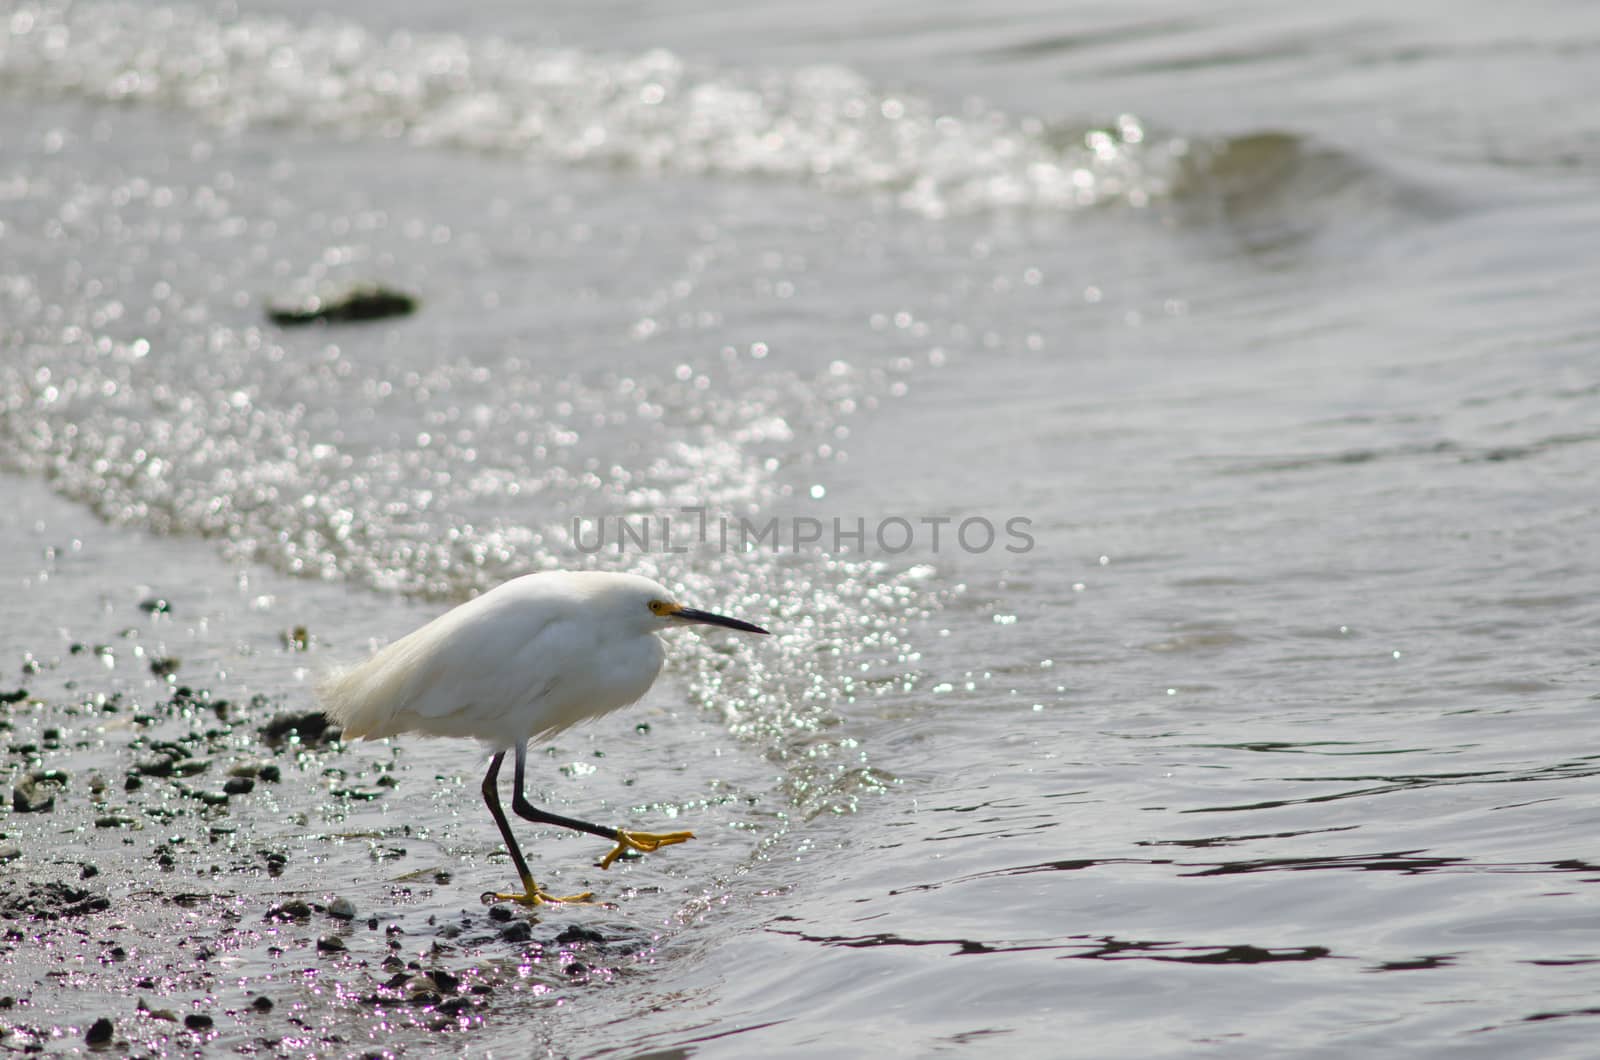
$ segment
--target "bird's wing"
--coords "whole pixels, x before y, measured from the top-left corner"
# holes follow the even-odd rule
[[[403,694],[397,698],[394,719],[400,731],[411,729],[441,735],[473,736],[504,744],[517,741],[560,721],[545,714],[560,697],[561,678],[581,652],[584,637],[581,627],[563,607],[530,607],[523,601],[513,600],[469,613],[425,641],[406,663],[409,674]]]

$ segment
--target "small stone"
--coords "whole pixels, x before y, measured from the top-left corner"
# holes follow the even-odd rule
[[[317,948],[320,952],[339,953],[346,952],[348,948],[345,942],[337,936],[325,935],[317,939]]]
[[[265,782],[274,783],[281,780],[281,772],[278,766],[274,764],[267,764],[260,767],[258,774],[259,779]]]
[[[16,859],[22,857],[22,851],[20,847],[14,844],[7,843],[5,844],[0,844],[0,863],[8,862]]]
[[[83,864],[80,869],[80,880],[93,878],[99,875],[99,871],[98,867],[92,864]]]
[[[275,1006],[273,1001],[265,995],[255,997],[250,1006],[257,1012],[264,1014],[272,1011]]]
[[[39,773],[30,773],[19,778],[13,786],[12,807],[16,813],[40,813],[53,811],[55,803],[54,791],[43,788]]]
[[[274,719],[259,730],[265,744],[275,749],[292,742],[305,747],[313,747],[337,741],[341,733],[339,728],[331,724],[326,715],[321,710],[303,713],[282,715]]]
[[[302,900],[294,899],[282,903],[269,909],[264,919],[269,922],[275,920],[282,921],[308,919],[311,915],[312,911],[309,905]]]
[[[166,656],[154,658],[150,661],[150,669],[152,674],[160,678],[170,680],[174,677],[181,665],[181,661],[175,657]]]
[[[275,301],[267,306],[267,319],[280,326],[303,325],[318,322],[341,323],[367,321],[411,314],[419,304],[415,296],[371,283],[358,283],[349,286],[331,289],[289,301]]]
[[[211,763],[207,760],[194,758],[186,758],[173,763],[171,767],[171,772],[176,775],[184,777],[194,776],[209,769]]]
[[[0,705],[20,702],[26,699],[29,695],[27,688],[19,688],[13,691],[0,692]]]
[[[85,1038],[86,1043],[92,1047],[107,1045],[112,1041],[114,1034],[114,1023],[108,1018],[102,1017],[95,1020],[86,1033]]]
[[[168,614],[171,610],[171,603],[163,597],[151,597],[143,600],[138,604],[139,609],[148,614]]]
[[[570,977],[576,977],[584,975],[588,972],[587,966],[580,962],[571,962],[563,969],[564,973]]]
[[[132,791],[139,790],[143,786],[141,778],[133,774],[129,774],[125,779],[123,787],[125,791]]]
[[[183,1023],[189,1029],[195,1031],[205,1031],[211,1029],[214,1021],[209,1015],[194,1013],[185,1017]]]
[[[333,899],[327,907],[327,912],[330,917],[342,920],[353,920],[356,916],[356,907],[349,899],[341,896]]]
[[[488,912],[488,916],[490,920],[500,922],[506,922],[511,920],[513,916],[512,912],[507,906],[497,905],[491,907]]]
[[[590,928],[575,924],[564,928],[554,939],[559,944],[570,944],[580,942],[600,943],[605,941],[605,937],[598,931]]]
[[[457,1017],[464,1011],[472,1007],[471,1001],[463,997],[456,997],[443,1002],[436,1007],[439,1012],[452,1017]]]
[[[516,921],[506,925],[500,932],[500,936],[504,941],[516,943],[529,941],[532,937],[532,927],[525,921]]]
[[[254,780],[248,777],[231,777],[225,782],[223,790],[227,795],[246,794],[252,791],[254,787]]]

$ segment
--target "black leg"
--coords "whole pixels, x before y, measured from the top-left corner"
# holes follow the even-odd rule
[[[524,783],[526,760],[526,745],[520,744],[515,748],[514,773],[514,789],[512,809],[520,817],[535,823],[547,824],[588,833],[614,842],[618,840],[618,833],[616,829],[593,824],[551,813],[535,807],[526,800],[524,793]],[[494,769],[498,768],[499,757],[503,757],[503,752],[497,757]]]
[[[493,756],[484,779],[482,789],[484,798],[501,834],[525,888],[533,891],[534,883],[531,872],[520,850],[503,809],[498,792],[498,774],[505,755],[503,751]]]
[[[631,851],[642,853],[653,852],[663,846],[683,842],[694,837],[692,833],[686,831],[660,834],[609,828],[547,812],[531,805],[524,796],[524,783],[526,759],[526,745],[520,743],[515,749],[515,765],[513,810],[519,817],[536,823],[547,824],[584,832],[610,840],[617,845],[598,863],[602,869],[607,868],[618,858]],[[502,753],[497,758],[492,771],[497,770]]]

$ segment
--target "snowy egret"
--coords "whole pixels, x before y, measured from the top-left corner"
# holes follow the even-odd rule
[[[656,633],[679,626],[704,623],[764,635],[759,626],[681,605],[662,585],[638,575],[598,572],[547,572],[521,576],[451,610],[374,654],[370,659],[322,682],[317,691],[325,712],[343,726],[345,738],[379,739],[406,732],[480,739],[494,751],[481,789],[521,879],[521,893],[493,893],[492,898],[532,906],[551,901],[584,901],[589,893],[556,899],[538,887],[514,837],[500,801],[497,778],[507,751],[514,753],[513,811],[525,820],[591,833],[617,844],[599,864],[604,869],[628,849],[648,852],[693,838],[692,832],[648,833],[600,826],[537,809],[523,796],[527,743],[634,703],[650,688],[661,668],[664,652]]]

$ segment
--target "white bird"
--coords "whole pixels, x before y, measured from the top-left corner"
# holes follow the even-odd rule
[[[583,901],[591,894],[555,898],[538,887],[517,844],[499,799],[498,774],[507,751],[514,752],[513,811],[525,820],[582,831],[613,841],[617,846],[599,863],[603,869],[629,849],[647,853],[694,837],[691,832],[649,833],[602,827],[540,810],[528,803],[523,793],[527,743],[634,703],[651,687],[661,668],[665,651],[656,633],[680,626],[705,623],[762,635],[768,631],[749,623],[683,606],[660,584],[638,575],[598,572],[547,572],[521,576],[451,610],[379,651],[366,661],[323,681],[316,689],[325,713],[343,727],[345,739],[378,739],[407,732],[480,739],[493,750],[482,791],[519,874],[522,893],[491,893],[492,899],[534,906],[544,902]]]

